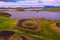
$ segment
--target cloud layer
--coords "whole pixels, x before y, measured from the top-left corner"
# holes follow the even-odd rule
[[[41,7],[45,7],[43,6],[46,5],[51,6],[49,5],[54,6],[60,6],[60,1],[58,0],[59,1],[53,0],[54,1],[50,0],[24,0],[26,1],[22,1],[12,2],[8,2],[0,1],[0,7],[32,7],[30,6],[35,7],[39,7],[37,6]]]

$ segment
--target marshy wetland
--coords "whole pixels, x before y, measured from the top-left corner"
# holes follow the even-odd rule
[[[0,11],[0,40],[60,40],[60,12],[56,12],[42,11],[37,12],[35,11]]]

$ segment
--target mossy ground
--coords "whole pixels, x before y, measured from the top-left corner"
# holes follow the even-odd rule
[[[13,19],[6,17],[0,17],[0,31],[6,31],[4,30],[9,31],[14,31],[15,33],[11,38],[10,40],[14,40],[12,39],[17,40],[19,40],[19,36],[22,35],[27,37],[28,39],[28,40],[32,39],[30,40],[60,40],[60,33],[56,32],[51,30],[50,25],[53,23],[57,22],[57,20],[42,20],[38,19],[40,22],[40,28],[41,26],[42,30],[38,32],[32,32],[27,30],[21,29],[20,29],[15,25],[14,25],[17,21],[18,23],[17,19]],[[14,35],[15,35],[15,36],[14,37]]]

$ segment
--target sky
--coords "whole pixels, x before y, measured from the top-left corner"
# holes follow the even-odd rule
[[[0,7],[43,7],[47,5],[48,6],[60,6],[60,0],[0,0]]]
[[[11,2],[16,2],[18,0],[0,0],[0,1]]]

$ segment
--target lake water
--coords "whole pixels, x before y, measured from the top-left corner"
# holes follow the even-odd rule
[[[10,13],[12,15],[11,18],[21,19],[25,19],[34,18],[45,18],[49,19],[60,20],[60,12],[53,12],[41,11],[40,12],[28,11],[16,12],[10,11],[12,12],[7,12]]]

